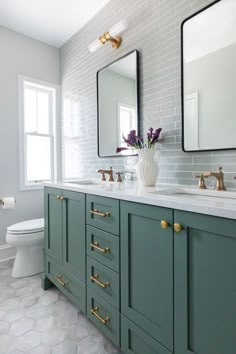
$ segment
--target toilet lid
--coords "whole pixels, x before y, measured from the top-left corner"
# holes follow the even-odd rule
[[[9,233],[19,234],[23,234],[35,232],[40,232],[44,230],[44,218],[39,218],[41,219],[37,219],[29,220],[17,223],[8,227],[7,229]]]

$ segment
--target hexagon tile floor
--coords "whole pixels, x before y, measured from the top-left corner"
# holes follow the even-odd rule
[[[83,314],[55,288],[44,291],[41,289],[39,276],[17,279],[11,278],[11,273],[13,261],[0,262],[0,354],[67,354],[117,354],[121,352],[105,337],[101,333]]]

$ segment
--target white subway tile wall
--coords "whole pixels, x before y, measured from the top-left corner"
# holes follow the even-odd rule
[[[72,172],[73,176],[80,177],[86,176],[95,177],[97,168],[107,168],[111,166],[117,171],[124,170],[128,164],[126,158],[97,158],[97,123],[96,100],[96,72],[101,68],[136,48],[140,53],[140,118],[142,135],[151,125],[155,128],[162,127],[164,140],[156,155],[160,168],[158,183],[197,185],[195,176],[204,171],[211,170],[217,170],[219,166],[223,166],[225,174],[226,186],[230,188],[236,188],[236,183],[232,180],[236,173],[236,150],[215,152],[183,153],[181,146],[181,90],[180,49],[180,29],[181,23],[184,19],[203,7],[213,2],[212,0],[111,0],[101,11],[66,43],[60,48],[61,62],[62,104],[62,126],[71,126],[71,136],[74,143],[73,165]],[[122,18],[128,21],[128,28],[122,35],[123,39],[122,46],[117,50],[112,49],[110,45],[105,46],[94,53],[89,52],[88,45]],[[68,151],[62,165],[67,166],[67,158],[72,154]],[[214,185],[214,179],[209,179],[206,183],[210,186]],[[73,126],[79,127],[76,134],[73,134]],[[63,138],[63,154],[67,148]],[[71,110],[63,109],[70,102]],[[113,134],[109,130],[106,134]]]

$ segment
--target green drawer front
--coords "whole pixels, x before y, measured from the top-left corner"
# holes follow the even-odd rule
[[[63,267],[59,265],[49,257],[47,255],[46,262],[46,275],[65,295],[67,297],[77,306],[78,306],[81,311],[85,313],[86,311],[86,288],[84,284],[71,274],[66,271]],[[64,287],[63,285],[64,282]]]
[[[112,342],[118,346],[120,346],[120,316],[119,312],[101,297],[88,288],[87,290],[87,315],[90,320],[108,337],[112,340]]]
[[[96,227],[100,229],[114,234],[119,236],[119,200],[103,197],[90,195],[86,195],[86,220],[89,225]],[[91,213],[93,211],[99,214]]]
[[[108,267],[117,272],[119,272],[120,245],[120,240],[118,237],[100,230],[87,225],[87,255],[95,259],[103,264]],[[98,248],[91,246],[92,244],[98,247]]]
[[[122,315],[121,316],[121,349],[124,354],[169,354],[171,353],[151,337],[132,322]]]
[[[120,306],[120,293],[119,278],[119,274],[115,273],[115,272],[104,266],[100,263],[89,257],[87,257],[87,285],[94,291],[101,296],[118,310]]]

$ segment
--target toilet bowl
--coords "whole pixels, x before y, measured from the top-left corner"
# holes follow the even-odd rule
[[[7,229],[6,242],[12,246],[16,247],[17,251],[12,273],[12,277],[17,278],[25,277],[40,273],[44,271],[43,253],[44,243],[44,219],[40,218],[21,222],[8,227]]]

